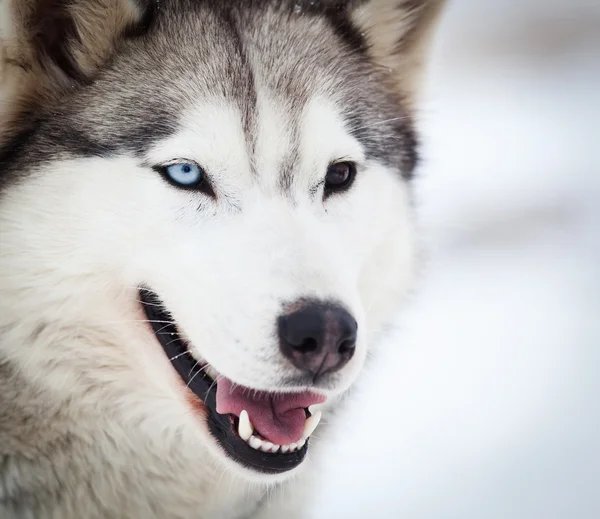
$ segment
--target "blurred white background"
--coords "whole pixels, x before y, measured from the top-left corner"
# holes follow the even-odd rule
[[[323,462],[319,496],[311,503],[313,518],[492,519],[599,519],[600,509],[600,0],[450,0],[436,43],[421,114],[424,139],[424,162],[416,185],[423,240],[429,256],[418,290],[397,320],[397,330],[374,357],[358,393],[335,432],[336,439]]]

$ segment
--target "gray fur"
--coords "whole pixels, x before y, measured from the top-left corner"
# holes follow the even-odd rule
[[[142,367],[145,328],[133,319],[137,307],[130,288],[116,284],[113,271],[99,260],[85,265],[87,270],[69,270],[71,257],[86,257],[70,244],[73,214],[60,212],[69,202],[70,184],[37,193],[39,205],[17,208],[19,197],[31,201],[33,195],[20,188],[73,159],[102,158],[109,167],[119,160],[134,160],[137,168],[149,166],[146,154],[152,145],[176,133],[185,115],[201,100],[234,104],[239,110],[252,176],[262,177],[256,152],[261,92],[268,91],[279,101],[290,142],[288,153],[278,166],[277,188],[292,200],[299,175],[301,122],[310,101],[321,96],[340,109],[346,130],[366,149],[365,163],[382,165],[396,174],[398,185],[411,176],[417,157],[411,94],[375,56],[377,27],[361,26],[355,14],[360,8],[394,8],[402,15],[389,56],[411,46],[402,39],[419,32],[419,12],[438,1],[365,0],[352,2],[295,0],[164,0],[152,1],[106,0],[105,5],[126,9],[121,25],[107,28],[95,22],[90,25],[104,31],[104,55],[86,61],[80,54],[91,45],[80,29],[80,48],[76,38],[62,42],[58,62],[47,48],[43,53],[23,49],[16,68],[10,55],[1,71],[5,74],[33,74],[44,87],[44,95],[35,89],[25,95],[10,91],[18,110],[0,121],[0,237],[10,242],[0,260],[0,319],[0,517],[8,519],[183,519],[242,518],[253,512],[284,516],[264,503],[274,481],[238,475],[197,432],[203,410],[192,416],[188,407],[152,381]],[[401,278],[380,252],[388,248],[373,244],[373,289],[389,290],[393,300],[403,287],[387,287]],[[33,230],[54,212],[61,215],[47,234],[37,235]],[[21,36],[28,24],[17,17],[19,46],[36,43]],[[286,484],[290,492],[301,485],[302,466],[297,477]],[[131,244],[122,242],[113,255],[125,254]],[[80,246],[104,252],[93,239]],[[67,55],[70,74],[57,71]],[[272,359],[273,374],[280,374],[280,359]],[[36,262],[29,270],[18,270],[26,262]],[[229,205],[241,213],[240,205],[232,198]],[[320,186],[311,186],[312,203]],[[41,5],[43,0],[27,0],[28,5]],[[80,7],[93,0],[75,0]],[[103,192],[108,199],[119,190]],[[206,211],[200,201],[196,213]],[[106,222],[113,216],[106,208]]]
[[[27,170],[29,165],[48,160],[60,154],[105,155],[128,149],[141,154],[149,144],[175,130],[178,116],[197,98],[221,98],[234,101],[242,112],[248,145],[252,148],[255,115],[256,81],[280,95],[293,131],[307,98],[321,94],[339,103],[345,108],[347,125],[370,151],[370,157],[399,168],[403,175],[409,177],[415,164],[416,148],[412,117],[398,101],[397,94],[385,87],[386,72],[370,61],[367,55],[349,46],[337,33],[330,17],[325,17],[314,1],[298,12],[293,9],[297,2],[197,2],[176,1],[160,3],[156,18],[146,33],[123,41],[117,55],[97,74],[92,82],[78,87],[68,96],[37,114],[26,115],[16,136],[27,143],[16,146],[12,141],[0,151],[0,186],[6,183],[16,170]],[[282,170],[282,185],[290,185],[294,164],[284,164]]]

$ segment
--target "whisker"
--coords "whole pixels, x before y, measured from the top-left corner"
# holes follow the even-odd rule
[[[219,379],[223,378],[220,374],[213,382],[209,387],[207,391],[206,390],[205,398],[206,398],[208,394],[217,383]]]
[[[175,342],[182,342],[180,337],[175,337],[177,338],[172,339],[166,343],[166,346],[168,346]],[[192,353],[190,352],[192,351],[188,350],[184,353]]]
[[[268,492],[269,491],[269,487],[267,486],[264,492],[261,494],[260,499],[261,500],[263,499]]]
[[[149,323],[168,324],[166,325],[172,324],[172,325],[176,324],[175,321],[161,320],[136,319],[126,319],[122,320],[101,321],[96,324],[113,324],[136,323]]]
[[[217,488],[218,487],[220,488],[223,477],[224,476],[226,471],[226,467],[223,467],[223,469],[221,475],[217,484]]]
[[[196,367],[199,363],[201,361],[197,360],[196,361],[194,365],[193,365],[188,374],[188,377],[191,376],[192,372]],[[202,368],[193,376],[195,377],[198,373],[199,372],[201,372],[203,368]],[[193,377],[192,378],[193,380]],[[191,380],[190,381],[191,383]]]
[[[146,301],[143,301],[137,298],[134,300],[142,305],[151,306],[157,307],[162,309],[165,307],[159,303],[154,303]]]
[[[168,322],[167,320],[166,325],[155,331],[155,334],[158,334],[162,332],[162,331],[175,324],[174,322]]]
[[[189,350],[187,350],[183,352],[178,354],[173,357],[169,358],[170,361],[172,361],[180,357],[191,353]],[[169,344],[172,342],[176,341],[177,339],[174,340],[169,342]]]
[[[186,385],[186,387],[190,388],[189,387],[192,382],[199,373],[201,373],[202,370],[198,370],[190,379]],[[191,370],[190,373],[191,375]]]

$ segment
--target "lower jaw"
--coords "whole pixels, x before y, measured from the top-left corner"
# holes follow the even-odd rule
[[[229,457],[243,467],[256,473],[276,475],[290,471],[298,467],[304,460],[308,451],[308,440],[293,452],[263,452],[252,447],[238,435],[236,426],[237,416],[216,413],[216,382],[206,374],[205,370],[188,351],[188,347],[180,337],[175,324],[157,296],[151,290],[141,289],[139,295],[147,318],[151,325],[155,335],[172,365],[185,385],[204,405],[207,411],[207,425],[212,436]]]
[[[295,452],[281,453],[270,453],[255,449],[239,436],[236,431],[235,420],[228,415],[221,415],[212,411],[216,405],[214,394],[209,394],[204,402],[208,409],[207,424],[210,432],[229,457],[247,469],[266,474],[280,474],[294,469],[302,463],[308,451],[308,442]]]

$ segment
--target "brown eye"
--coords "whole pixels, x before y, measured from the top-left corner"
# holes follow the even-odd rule
[[[356,167],[354,163],[350,162],[339,162],[329,165],[325,180],[325,195],[331,194],[332,192],[341,191],[348,188],[351,184],[356,174]]]

